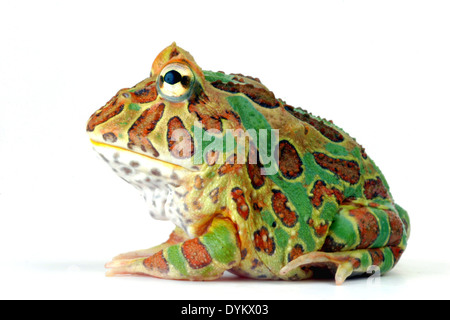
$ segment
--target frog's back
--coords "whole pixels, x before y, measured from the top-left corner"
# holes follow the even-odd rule
[[[274,149],[279,162],[277,172],[263,176],[256,174],[255,165],[247,163],[249,181],[243,181],[242,177],[237,178],[229,187],[229,192],[237,197],[229,201],[231,207],[237,203],[248,205],[251,211],[249,220],[243,221],[239,216],[238,223],[248,230],[247,235],[242,237],[243,251],[248,258],[247,267],[244,259],[239,268],[235,268],[236,273],[259,278],[280,277],[279,270],[288,263],[309,252],[324,250],[339,251],[343,248],[342,239],[337,237],[332,226],[342,207],[347,206],[367,206],[378,207],[390,214],[366,212],[377,217],[380,225],[401,222],[396,224],[396,232],[409,234],[409,220],[405,210],[394,204],[387,182],[382,173],[358,142],[343,130],[330,121],[317,117],[300,108],[294,108],[274,96],[258,79],[241,75],[228,75],[221,73],[205,72],[205,77],[214,88],[230,93],[227,100],[239,116],[242,123],[246,130],[278,130],[278,142]],[[357,230],[366,227],[362,221],[347,217],[339,217],[340,223],[350,224]],[[311,276],[311,272],[299,270],[293,277],[304,278]],[[380,237],[389,237],[389,231],[384,230]]]

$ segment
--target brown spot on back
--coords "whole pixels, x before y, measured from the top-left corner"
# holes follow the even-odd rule
[[[272,207],[275,213],[282,222],[286,227],[293,227],[297,223],[298,217],[295,211],[290,210],[287,206],[288,198],[280,191],[276,190],[272,190],[273,195],[272,196]]]
[[[337,175],[343,180],[351,184],[355,184],[359,181],[360,177],[360,169],[358,163],[352,160],[338,159],[330,157],[323,153],[315,152],[313,153],[316,163],[318,164],[323,168],[329,170]]]
[[[314,206],[314,207],[318,208],[322,205],[324,196],[330,196],[334,195],[338,204],[342,204],[344,200],[344,196],[342,192],[335,188],[336,187],[328,188],[326,185],[322,180],[318,180],[314,185],[314,186],[311,192],[312,192],[313,196],[311,197],[311,201]]]
[[[364,194],[367,199],[372,199],[376,197],[386,198],[389,196],[387,190],[379,176],[377,179],[374,179],[366,180],[364,184]]]
[[[244,193],[243,190],[238,187],[236,187],[232,189],[231,194],[233,200],[236,204],[236,207],[239,214],[246,221],[249,215],[249,208],[245,199]]]
[[[334,142],[340,142],[344,141],[343,135],[336,129],[329,126],[322,121],[314,118],[307,112],[303,113],[296,110],[291,106],[285,106],[285,109],[298,119],[311,125],[317,130],[324,136],[330,140]]]
[[[265,179],[264,175],[261,174],[261,168],[263,167],[259,159],[258,152],[255,146],[251,142],[249,151],[247,165],[246,163],[247,168],[247,172],[249,176],[253,188],[257,189],[261,188],[264,184],[265,183]],[[252,159],[256,159],[256,163],[251,163]]]
[[[282,174],[285,178],[290,179],[294,179],[300,176],[303,171],[302,164],[303,164],[294,146],[284,139],[283,141],[280,141],[278,148],[275,149],[275,152],[279,154],[275,156],[279,158],[279,167]]]
[[[256,87],[251,84],[238,84],[231,82],[224,83],[220,80],[210,83],[217,89],[232,93],[242,93],[244,94],[253,101],[263,107],[268,108],[276,108],[280,106],[280,102],[277,100],[272,92],[266,89],[260,87]]]
[[[212,262],[212,258],[204,245],[203,245],[198,238],[193,238],[195,239],[188,240],[183,243],[181,247],[182,253],[186,259],[190,267],[194,269],[199,269],[208,266]]]
[[[194,141],[191,135],[184,125],[181,120],[178,116],[174,116],[168,121],[167,139],[170,153],[176,158],[181,159],[186,159],[192,157],[194,154]]]
[[[165,104],[162,103],[155,105],[150,108],[145,110],[141,115],[133,124],[128,131],[129,140],[128,144],[128,148],[132,149],[136,147],[140,148],[143,152],[148,152],[154,156],[158,158],[159,154],[150,141],[147,137],[155,128],[162,116],[165,108]]]

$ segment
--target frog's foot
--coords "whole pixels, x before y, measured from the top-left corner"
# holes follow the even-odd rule
[[[317,252],[313,252],[301,256],[295,259],[290,262],[280,270],[280,275],[285,275],[291,271],[299,267],[308,267],[312,266],[327,267],[330,269],[336,269],[335,276],[335,280],[337,285],[341,285],[354,271],[358,266],[358,260],[350,255],[349,254],[335,253]]]
[[[175,244],[180,243],[185,240],[189,238],[184,231],[180,227],[176,227],[172,233],[167,241],[161,244],[148,249],[138,250],[120,254],[113,258],[113,261],[120,260],[125,260],[141,258],[147,258],[168,247]]]
[[[127,260],[141,258],[149,257],[168,246],[168,245],[161,244],[161,245],[147,249],[138,250],[120,254],[116,256],[112,259],[113,261],[120,260]]]
[[[381,248],[363,249],[339,252],[313,252],[302,255],[290,262],[280,270],[280,275],[285,275],[291,271],[299,267],[326,267],[335,271],[335,280],[337,285],[341,285],[350,275],[372,274],[378,270],[380,275],[385,273],[394,267],[403,252],[403,248],[399,246],[387,246]]]
[[[166,261],[163,255],[163,251],[159,251],[159,252],[148,257],[144,257],[125,259],[118,259],[117,257],[113,260],[105,264],[105,268],[107,268],[106,276],[111,277],[117,276],[134,275],[147,275],[156,277],[161,278],[165,278],[169,277],[169,266]]]

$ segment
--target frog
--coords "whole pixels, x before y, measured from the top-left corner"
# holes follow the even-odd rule
[[[153,63],[149,77],[130,88],[121,89],[89,118],[86,129],[93,148],[118,176],[136,188],[142,194],[152,218],[170,221],[176,226],[165,242],[149,248],[119,254],[106,264],[106,276],[143,275],[164,279],[187,280],[216,280],[227,271],[240,277],[264,280],[302,280],[326,277],[333,278],[338,286],[348,278],[366,275],[377,269],[381,275],[394,268],[405,250],[410,233],[410,220],[407,211],[395,202],[383,173],[358,142],[333,122],[312,114],[302,108],[296,108],[277,98],[258,78],[236,73],[205,71],[196,63],[192,55],[174,42],[159,53]]]

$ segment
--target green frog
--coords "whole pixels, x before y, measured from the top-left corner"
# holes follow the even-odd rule
[[[336,283],[341,284],[350,276],[362,275],[376,268],[383,274],[395,266],[406,247],[410,231],[410,222],[407,212],[394,202],[385,178],[363,147],[334,123],[313,115],[301,108],[294,108],[278,98],[256,78],[239,74],[229,74],[202,70],[189,53],[174,43],[161,51],[153,63],[150,76],[131,88],[122,89],[108,102],[91,116],[87,125],[87,132],[96,152],[123,179],[138,189],[147,203],[152,218],[173,221],[175,227],[167,241],[151,248],[120,254],[106,264],[107,275],[145,275],[169,279],[210,280],[219,278],[226,271],[245,277],[256,279],[300,280],[327,275],[334,276]]]

